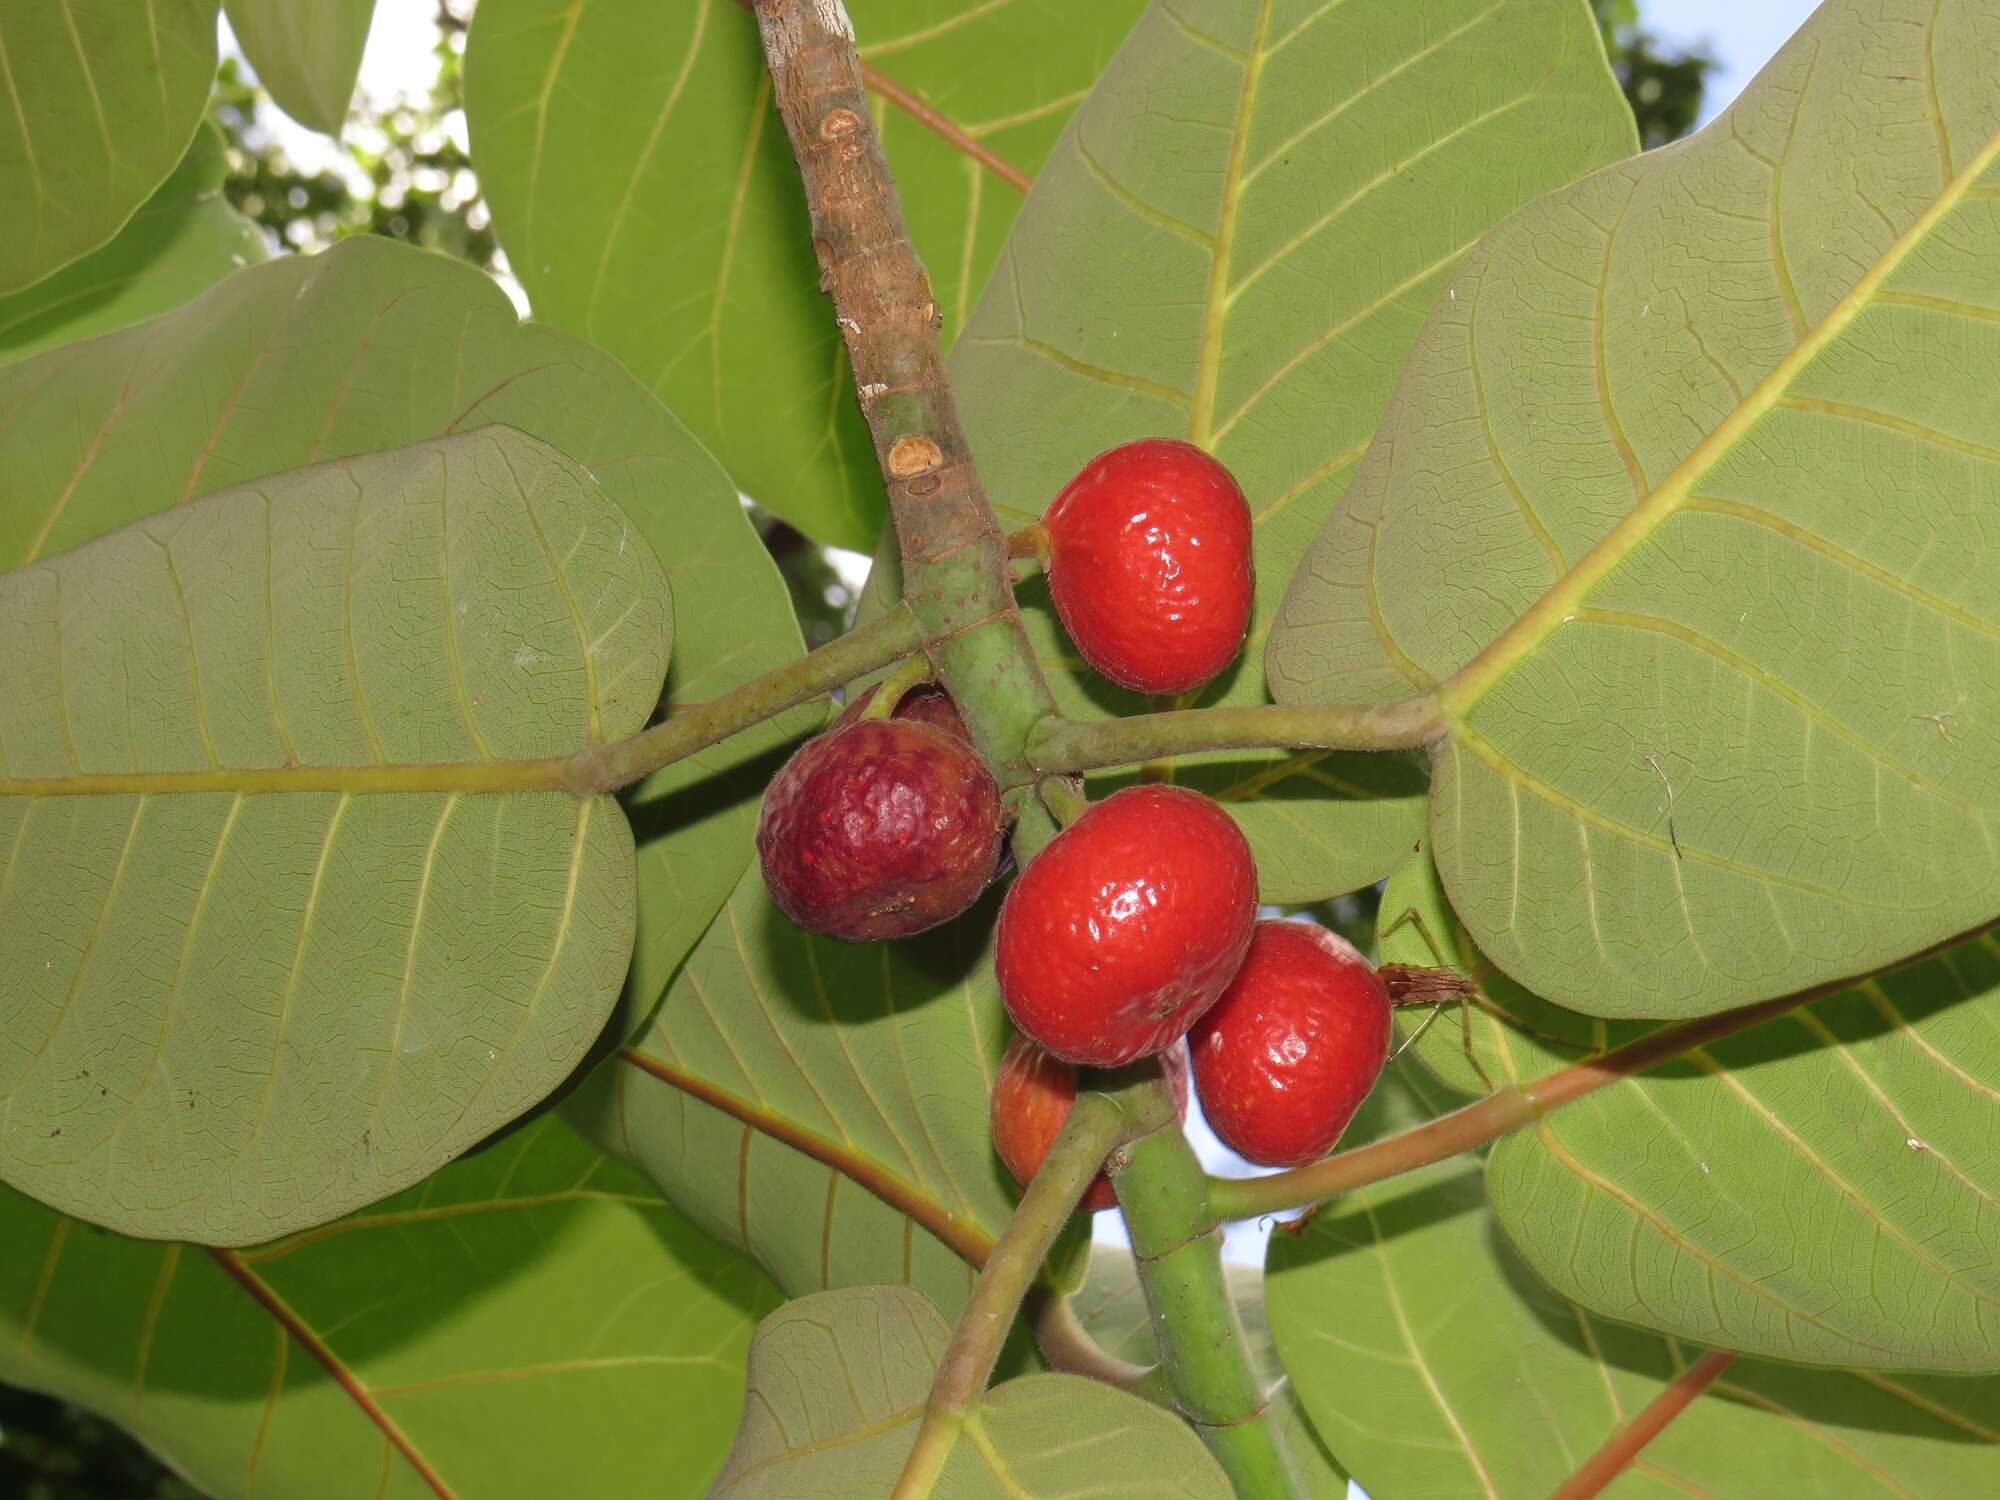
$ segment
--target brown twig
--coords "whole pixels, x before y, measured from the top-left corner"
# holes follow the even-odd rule
[[[1604,1444],[1551,1493],[1550,1500],[1593,1500],[1633,1463],[1640,1452],[1712,1385],[1736,1357],[1732,1351],[1710,1351],[1681,1373],[1639,1413],[1614,1431]]]

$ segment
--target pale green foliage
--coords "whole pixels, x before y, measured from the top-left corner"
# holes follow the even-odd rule
[[[5,232],[0,235],[0,296],[16,292],[108,241],[171,173],[200,123],[216,61],[216,0],[45,0],[0,6],[0,57],[6,58],[6,108],[0,108],[0,205],[6,205]]]
[[[511,424],[584,464],[670,571],[676,603],[675,652],[667,690],[675,701],[710,699],[796,657],[800,645],[781,582],[742,515],[732,484],[680,425],[610,359],[567,333],[518,321],[502,292],[473,267],[365,236],[310,258],[287,258],[241,272],[158,322],[0,370],[0,461],[11,481],[0,493],[0,563],[31,561],[183,499],[322,459],[377,450],[484,423]],[[802,724],[796,714],[720,744],[647,780],[628,803],[639,846],[639,923],[632,996],[635,1024],[729,892],[749,859],[758,763]]]
[[[1177,705],[1262,703],[1262,647],[1286,580],[1323,519],[1339,502],[1429,304],[1478,235],[1534,196],[1633,150],[1632,126],[1589,15],[1571,0],[1352,0],[1342,4],[1205,2],[1151,7],[1057,145],[950,366],[986,485],[1008,526],[1032,519],[1095,452],[1143,435],[1187,438],[1232,467],[1256,517],[1257,605],[1244,655],[1213,684]],[[1424,768],[1405,757],[1240,754],[1175,768],[1175,779],[1223,798],[1250,835],[1266,900],[1295,904],[1321,899],[1382,878],[1422,833]],[[1028,628],[1063,711],[1087,719],[1150,706],[1104,682],[1079,661],[1038,582],[1020,590]]]
[[[212,128],[201,128],[175,171],[110,242],[27,289],[0,300],[0,363],[134,323],[177,307],[236,268],[266,258],[266,242],[258,227],[232,209],[221,192],[226,165],[220,137]]]
[[[899,944],[848,944],[803,933],[774,907],[753,867],[671,984],[657,1013],[631,1046],[640,1054],[722,1094],[738,1109],[807,1131],[820,1152],[844,1158],[836,1168],[634,1066],[596,1074],[570,1109],[591,1135],[641,1165],[695,1221],[724,1242],[754,1255],[789,1294],[870,1283],[906,1283],[954,1313],[971,1287],[973,1270],[959,1254],[869,1190],[887,1181],[986,1239],[998,1235],[1012,1209],[1016,1189],[992,1150],[988,1124],[990,1084],[1008,1030],[990,965],[990,902],[971,917]]]
[[[744,1358],[754,1321],[779,1300],[760,1273],[689,1226],[635,1173],[589,1147],[558,1121],[546,1118],[366,1212],[242,1255],[233,1270],[198,1249],[109,1237],[0,1188],[0,1339],[8,1381],[72,1399],[127,1427],[216,1500],[317,1500],[347,1495],[436,1500],[419,1462],[455,1495],[613,1496],[656,1492],[662,1475],[677,1477],[669,1493],[691,1494],[721,1465],[742,1397]]]
[[[750,1397],[731,1457],[710,1495],[715,1500],[888,1494],[902,1468],[950,1330],[940,1313],[915,1291],[900,1287],[859,1287],[800,1298],[764,1319],[752,1342],[749,1360]],[[941,1500],[995,1500],[1026,1495],[1056,1500],[1115,1492],[1132,1500],[1225,1500],[1230,1486],[1191,1429],[1165,1409],[1080,1377],[1035,1374],[998,1385],[972,1409],[933,1492]]]
[[[541,317],[586,335],[622,360],[678,413],[757,502],[821,542],[865,550],[874,544],[885,514],[880,478],[810,245],[809,225],[785,131],[771,103],[753,17],[733,0],[597,0],[483,0],[466,52],[468,115],[482,181],[511,262]],[[1140,7],[1140,0],[1022,0],[998,6],[981,0],[872,0],[854,7],[862,59],[1018,173],[1032,175]],[[1020,187],[878,92],[876,114],[916,248],[931,274],[947,342],[963,322],[1023,197]]]
[[[1701,1354],[1701,1348],[1621,1327],[1555,1295],[1533,1278],[1483,1214],[1479,1161],[1461,1159],[1355,1192],[1324,1209],[1301,1235],[1273,1237],[1266,1294],[1279,1351],[1313,1422],[1371,1494],[1393,1500],[1540,1500]],[[2000,1486],[2000,1381],[1817,1370],[1738,1358],[1702,1397],[1647,1446],[1611,1495],[1907,1497],[1988,1494]],[[1428,1114],[1392,1071],[1364,1114],[1410,1124]],[[1663,1136],[1656,1125],[1632,1139],[1635,1153]],[[1569,1223],[1556,1207],[1550,1223]]]
[[[0,971],[10,975],[0,1090],[0,1176],[50,1204],[126,1233],[239,1245],[320,1222],[417,1181],[546,1095],[581,1057],[616,1002],[630,952],[635,901],[630,832],[614,801],[555,792],[492,793],[453,778],[486,762],[562,755],[643,725],[666,671],[672,607],[657,560],[579,467],[518,432],[494,429],[287,473],[204,498],[0,578],[0,657],[13,663],[14,688],[0,703]],[[326,767],[327,787],[183,789],[181,773]],[[428,791],[382,790],[368,770],[437,766]]]
[[[328,135],[339,135],[354,90],[377,0],[223,0],[224,12],[248,62],[278,105],[297,122]]]
[[[1738,102],[1699,136],[1595,176],[1519,214],[1487,239],[1437,306],[1349,498],[1304,559],[1271,644],[1269,676],[1285,701],[1371,701],[1443,682],[1452,736],[1437,765],[1431,842],[1456,907],[1487,954],[1526,985],[1567,1006],[1608,1017],[1698,1015],[1872,967],[1990,917],[1999,891],[2000,742],[1978,727],[2000,712],[2000,635],[1991,508],[2000,443],[1990,392],[2000,367],[1994,240],[2000,232],[2000,11],[1972,0],[1836,0],[1822,8]]]

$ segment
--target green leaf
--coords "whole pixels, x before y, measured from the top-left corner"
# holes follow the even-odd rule
[[[665,675],[673,609],[658,562],[579,466],[521,433],[494,428],[273,476],[169,511],[0,578],[0,658],[12,662],[12,691],[0,699],[0,971],[14,976],[0,1005],[0,1177],[58,1208],[129,1234],[239,1245],[329,1219],[417,1181],[547,1095],[581,1058],[615,1004],[629,960],[635,901],[630,833],[615,801],[560,792],[560,757],[643,726]]]
[[[772,905],[754,866],[677,975],[622,1067],[592,1075],[569,1108],[587,1133],[642,1167],[701,1228],[757,1259],[789,1295],[853,1285],[905,1282],[954,1313],[971,1287],[974,1269],[1011,1215],[1016,1190],[993,1152],[988,1126],[990,1081],[1008,1033],[991,966],[992,902],[932,933],[898,944],[848,944],[803,933]]]
[[[0,9],[0,75],[10,107],[0,109],[0,218],[9,226],[0,240],[0,296],[17,292],[109,241],[176,167],[199,125],[216,65],[216,0],[148,0],[141,18],[128,0],[44,0]]]
[[[108,1236],[0,1188],[0,1336],[6,1380],[73,1400],[124,1426],[217,1500],[321,1500],[330,1495],[513,1497],[655,1493],[673,1475],[673,1493],[690,1493],[721,1467],[744,1387],[743,1368],[753,1324],[779,1300],[756,1269],[693,1230],[636,1173],[589,1147],[559,1121],[547,1117],[372,1210],[255,1250],[217,1253]]]
[[[1495,1500],[1540,1500],[1697,1358],[1700,1350],[1608,1322],[1552,1293],[1524,1268],[1482,1210],[1480,1163],[1463,1158],[1354,1192],[1323,1209],[1301,1235],[1272,1237],[1266,1292],[1278,1348],[1313,1424],[1371,1494],[1403,1500],[1479,1495]],[[1805,1369],[1741,1357],[1643,1452],[1612,1495],[1706,1495],[1725,1500],[1781,1495],[1898,1496],[1991,1494],[2000,1482],[2000,1380]]]
[[[1267,661],[1283,701],[1378,701],[1437,685],[1450,733],[1435,770],[1431,840],[1453,902],[1487,955],[1530,988],[1566,1006],[1604,1016],[1689,1017],[1866,970],[1974,926],[2000,909],[2000,740],[1983,728],[2000,715],[2000,613],[1993,608],[2000,422],[1985,394],[2000,363],[2000,91],[2000,11],[1968,0],[1844,0],[1823,6],[1731,109],[1695,138],[1598,174],[1521,212],[1486,239],[1436,307],[1349,499],[1301,562]]]
[[[734,485],[671,415],[609,358],[568,333],[519,321],[503,293],[470,265],[361,235],[313,257],[287,257],[237,273],[179,310],[154,322],[0,370],[0,566],[27,563],[185,499],[325,459],[389,448],[486,423],[505,423],[542,440],[587,467],[667,567],[677,608],[669,699],[703,702],[795,658],[802,647],[783,584],[742,513]],[[639,914],[630,1021],[641,1019],[749,862],[755,791],[772,750],[811,718],[805,711],[756,729],[655,775],[627,799],[639,847]]]
[[[1182,436],[1207,448],[1234,470],[1256,515],[1255,560],[1261,586],[1244,657],[1185,706],[1265,702],[1259,661],[1284,580],[1346,488],[1428,305],[1477,236],[1529,198],[1634,149],[1633,127],[1586,8],[1569,0],[1365,0],[1308,7],[1207,0],[1151,7],[1063,136],[951,361],[952,375],[985,483],[1011,526],[1032,519],[1095,452],[1144,435]],[[1425,769],[1404,756],[1231,755],[1178,765],[1175,778],[1223,798],[1251,836],[1267,901],[1303,904],[1371,883],[1396,866],[1422,832]],[[1074,656],[1039,582],[1021,590],[1029,629],[1063,712],[1086,719],[1144,710],[1146,703],[1099,680]]]
[[[1695,1340],[1802,1363],[1967,1373],[2000,1372],[2000,1271],[1991,1252],[2000,1228],[2000,1159],[1993,1150],[2000,1097],[2000,1054],[1993,1019],[2000,1004],[2000,944],[1989,934],[1688,1054],[1688,1061],[1626,1080],[1566,1106],[1495,1148],[1487,1177],[1498,1219],[1532,1266],[1562,1293],[1606,1315]]]
[[[125,326],[175,308],[241,266],[267,258],[267,245],[261,230],[231,207],[221,192],[227,166],[221,136],[211,125],[202,127],[176,170],[110,243],[24,291],[0,299],[0,362]]]
[[[1385,884],[1377,920],[1381,961],[1427,968],[1446,967],[1478,982],[1478,993],[1463,1006],[1449,997],[1436,1011],[1419,1005],[1399,1007],[1394,1013],[1399,1042],[1437,1078],[1459,1093],[1484,1094],[1497,1087],[1534,1080],[1591,1054],[1636,1038],[1652,1028],[1641,1022],[1611,1022],[1555,1006],[1513,981],[1483,957],[1448,902],[1437,868],[1427,852],[1409,859]]]
[[[764,1319],[750,1347],[748,1400],[734,1450],[710,1495],[716,1500],[886,1494],[895,1486],[951,1330],[935,1307],[906,1287],[858,1287],[800,1298]],[[988,1392],[974,1408],[931,1494],[950,1500],[1029,1496],[1052,1500],[1114,1492],[1141,1500],[1226,1500],[1232,1490],[1192,1429],[1162,1408],[1081,1377],[1042,1374],[1007,1381]]]
[[[1989,1263],[2000,1175],[1989,1148],[2000,1094],[2000,1054],[1990,1016],[2000,997],[2000,945],[1991,933],[1692,1051],[1684,1060],[1615,1082],[1561,1108],[1494,1147],[1486,1178],[1497,1215],[1531,1266],[1561,1293],[1603,1315],[1704,1343],[1805,1363],[1966,1372],[2000,1371],[2000,1275]],[[1494,1086],[1536,1079],[1649,1029],[1565,1012],[1498,975],[1448,917],[1427,858],[1390,879],[1381,911],[1385,930],[1404,910],[1418,909],[1453,969],[1482,978],[1482,995],[1469,1013],[1472,1055]],[[1415,1054],[1455,1089],[1483,1093],[1454,1010],[1446,1010],[1415,1045]],[[1386,960],[1439,963],[1409,922],[1382,940]]]
[[[336,137],[340,134],[357,80],[376,0],[223,0],[223,10],[249,64],[277,104],[292,118],[311,129]]]
[[[733,0],[696,0],[663,8],[652,0],[483,0],[467,46],[467,107],[476,164],[502,240],[540,318],[590,336],[656,389],[758,502],[821,542],[862,550],[872,547],[885,513],[881,482],[814,256],[796,168],[769,90],[753,17]],[[858,9],[861,58],[872,71],[876,115],[915,245],[932,275],[947,341],[956,332],[995,259],[1028,177],[1038,170],[1068,116],[1138,12],[1141,0],[1011,0],[872,0]]]

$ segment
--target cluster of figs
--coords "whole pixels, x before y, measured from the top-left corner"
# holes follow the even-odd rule
[[[992,1132],[998,1155],[1024,1184],[1049,1150],[1077,1095],[1080,1068],[1113,1069],[1156,1058],[1185,1115],[1190,1080],[1215,1134],[1246,1159],[1266,1165],[1303,1165],[1330,1150],[1380,1074],[1389,1048],[1391,1000],[1381,977],[1346,940],[1309,922],[1258,919],[1257,874],[1250,847],[1236,823],[1216,801],[1172,784],[1138,783],[1088,805],[1016,876],[1000,907],[995,957],[997,983],[1015,1029],[992,1090]],[[854,942],[905,937],[957,916],[1002,872],[1008,826],[1000,792],[948,694],[925,683],[886,699],[877,689],[856,697],[828,731],[802,746],[771,783],[756,837],[763,876],[774,901],[803,929]],[[1089,462],[1052,502],[1032,539],[1060,619],[1083,659],[1112,682],[1149,696],[1192,693],[1236,659],[1248,628],[1253,592],[1251,512],[1231,473],[1203,450],[1185,443],[1151,438],[1117,447]],[[1089,1211],[1115,1206],[1111,1184],[1100,1175],[1083,1200]]]

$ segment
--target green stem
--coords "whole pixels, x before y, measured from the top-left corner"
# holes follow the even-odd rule
[[[1201,1435],[1243,1500],[1303,1500],[1305,1490],[1286,1449],[1279,1417],[1251,1362],[1221,1262],[1222,1229],[1209,1201],[1209,1183],[1175,1119],[1113,1153],[1109,1169],[1129,1231],[1173,1403]]]
[[[671,715],[666,721],[622,741],[590,747],[571,756],[564,766],[563,786],[582,796],[614,791],[703,748],[911,653],[922,645],[915,614],[902,605],[790,664],[706,703]]]
[[[1126,1127],[1125,1115],[1113,1097],[1089,1092],[1078,1097],[1064,1125],[984,1265],[940,1363],[912,1450],[892,1494],[892,1500],[918,1500],[931,1495],[969,1415],[982,1396],[1023,1298],[1094,1176]]]
[[[1036,789],[1043,804],[1061,827],[1067,828],[1083,815],[1090,804],[1081,789],[1070,780],[1058,777],[1045,777],[1037,783]]]
[[[1026,742],[1028,764],[1042,772],[1077,772],[1208,751],[1261,748],[1385,751],[1419,747],[1439,738],[1446,729],[1435,700],[1426,695],[1382,705],[1209,707],[1086,722],[1052,716],[1037,726]]]
[[[1119,1359],[1103,1349],[1080,1320],[1070,1299],[1051,1288],[1042,1288],[1032,1297],[1030,1318],[1036,1342],[1051,1368],[1059,1372],[1082,1375],[1159,1404],[1171,1404],[1163,1370],[1157,1365],[1141,1367]]]
[[[922,652],[916,652],[895,667],[875,685],[875,694],[859,715],[864,719],[884,719],[892,717],[901,700],[915,687],[931,680],[934,672],[927,658]]]
[[[1026,736],[1055,707],[1014,605],[1007,541],[993,517],[955,408],[937,340],[940,315],[932,287],[912,247],[877,132],[842,0],[757,0],[755,9],[777,102],[800,170],[824,289],[831,292],[863,413],[872,435],[899,544],[903,593],[917,617],[925,650],[968,725],[972,741],[1006,791],[1033,781],[1023,753]],[[1016,835],[1017,854],[1043,835],[1028,798],[1016,798],[1024,826]]]

